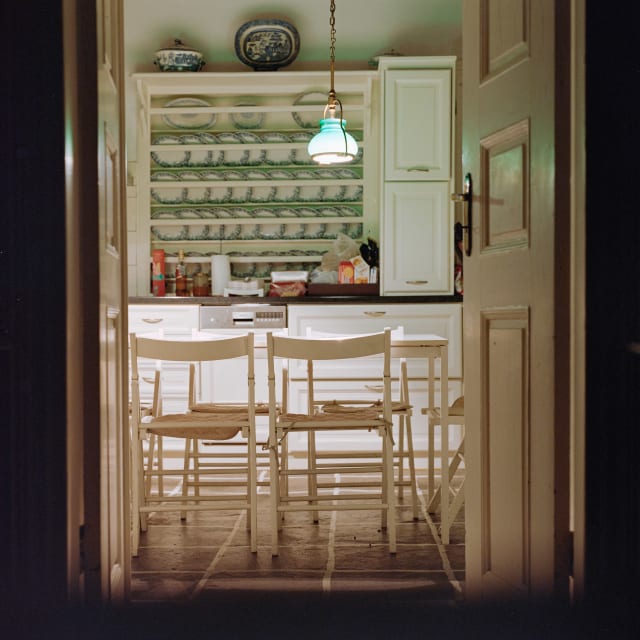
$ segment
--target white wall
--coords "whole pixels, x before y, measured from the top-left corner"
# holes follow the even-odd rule
[[[188,45],[202,52],[206,62],[203,71],[251,71],[236,59],[234,42],[237,29],[246,22],[258,18],[278,18],[288,21],[296,27],[300,37],[300,53],[287,70],[328,69],[329,49],[329,0],[290,0],[267,2],[260,0],[125,0],[125,71],[128,77],[132,72],[149,72],[157,69],[153,63],[155,51],[172,43],[174,38],[180,38]],[[406,55],[461,55],[461,0],[336,0],[336,69],[366,69],[370,58],[384,50],[392,49]],[[135,161],[135,97],[133,81],[128,80],[126,97],[127,155],[129,161]]]

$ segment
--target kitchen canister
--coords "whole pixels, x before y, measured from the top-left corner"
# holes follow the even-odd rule
[[[230,278],[230,266],[229,257],[226,255],[213,255],[211,258],[211,295],[224,295],[224,290],[228,285]]]

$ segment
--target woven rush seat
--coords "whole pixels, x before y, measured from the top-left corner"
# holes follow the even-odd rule
[[[246,405],[223,404],[217,403],[199,403],[191,406],[189,411],[194,412],[203,413],[224,414],[242,412],[246,412]],[[255,414],[261,414],[268,415],[269,409],[268,403],[255,403]]]
[[[239,413],[222,413],[218,414],[202,413],[168,414],[149,419],[142,419],[148,433],[170,437],[187,437],[206,438],[214,440],[227,440],[232,438],[240,432],[241,428],[249,424],[248,412],[243,414]],[[233,424],[221,426],[211,426],[214,421],[222,421]],[[170,426],[162,427],[163,423],[170,423]],[[202,423],[202,427],[194,426]]]
[[[322,405],[321,410],[326,413],[350,413],[361,412],[363,408],[369,408],[373,409],[382,408],[382,401],[368,402],[362,406],[344,405],[336,401],[332,401]],[[411,409],[412,405],[408,403],[400,401],[392,401],[392,411],[407,411]]]
[[[361,408],[356,412],[343,411],[329,412],[319,412],[310,416],[306,414],[296,414],[288,413],[281,416],[281,422],[320,422],[324,421],[336,423],[336,414],[341,413],[345,415],[345,420],[348,420],[348,416],[351,414],[357,415],[358,421],[365,421],[371,419],[376,420],[381,417],[381,411],[374,409]]]

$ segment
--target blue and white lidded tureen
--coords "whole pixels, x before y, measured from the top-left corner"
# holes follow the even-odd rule
[[[205,62],[202,53],[188,47],[179,39],[174,39],[174,46],[163,48],[156,51],[154,63],[158,66],[161,71],[198,71],[204,66]]]

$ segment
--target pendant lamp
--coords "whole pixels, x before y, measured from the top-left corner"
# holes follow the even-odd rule
[[[308,144],[308,152],[312,159],[322,165],[349,162],[355,159],[358,152],[358,146],[355,140],[346,130],[346,120],[342,119],[342,103],[336,96],[334,85],[335,47],[335,0],[331,0],[330,7],[330,29],[331,36],[330,45],[330,88],[327,104],[324,109],[323,117],[320,121],[320,132],[315,135]],[[336,111],[339,106],[339,117],[336,117]]]

